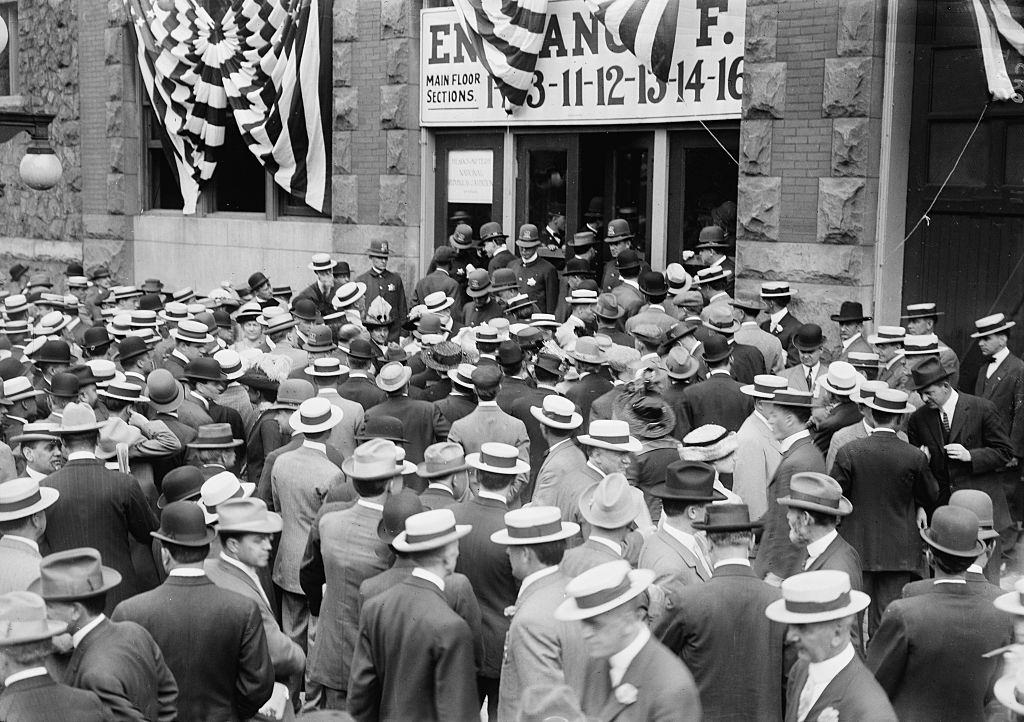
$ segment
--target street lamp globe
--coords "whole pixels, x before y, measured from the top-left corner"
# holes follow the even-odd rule
[[[47,145],[43,147],[29,147],[20,164],[19,170],[21,179],[30,187],[36,190],[47,190],[54,187],[62,176],[62,165],[52,148]]]

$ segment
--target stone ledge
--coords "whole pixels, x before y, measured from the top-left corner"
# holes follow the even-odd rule
[[[848,286],[866,283],[865,278],[872,270],[873,246],[829,245],[810,243],[741,241],[738,245],[737,266],[743,279],[751,279],[759,283],[763,280],[787,280],[795,285],[810,284]]]

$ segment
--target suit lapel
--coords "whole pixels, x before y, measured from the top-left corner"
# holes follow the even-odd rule
[[[950,442],[959,440],[961,432],[968,420],[971,411],[970,406],[961,394],[955,408],[950,431],[949,438]]]
[[[667,532],[662,531],[663,537],[669,545],[682,559],[688,566],[692,567],[697,574],[704,582],[711,578],[704,569],[703,566],[690,550]]]
[[[650,650],[653,642],[653,637],[642,648],[627,668],[618,686],[629,684],[633,686],[638,692],[642,693],[647,676],[646,672],[649,665]],[[606,670],[605,676],[608,681],[608,695],[598,717],[599,722],[609,722],[617,717],[628,705],[619,701],[615,694],[615,689],[611,687],[610,678]],[[607,663],[601,665],[607,670]]]
[[[264,591],[256,586],[251,578],[240,569],[222,559],[218,559],[217,563],[222,571],[242,581],[262,600],[264,599]]]

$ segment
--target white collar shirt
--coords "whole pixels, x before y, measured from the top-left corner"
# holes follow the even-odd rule
[[[26,465],[25,471],[28,478],[33,479],[38,481],[46,478],[47,474],[44,474]]]
[[[592,534],[589,538],[589,540],[607,547],[615,552],[620,557],[622,557],[622,549],[620,544],[612,540],[600,536],[596,536]]]
[[[822,537],[810,543],[806,547],[808,558],[805,562],[804,569],[808,569],[811,565],[827,548],[838,536],[837,530],[833,529]]]
[[[477,491],[477,496],[482,499],[489,499],[502,502],[503,504],[507,504],[507,499],[504,495],[486,490],[481,488]]]
[[[96,460],[96,456],[95,453],[88,451],[77,451],[75,452],[71,452],[67,457],[69,462],[75,460]]]
[[[315,450],[320,452],[326,455],[326,444],[309,440],[304,438],[302,445],[303,447]]]
[[[185,577],[190,577],[192,578],[205,576],[205,572],[203,568],[187,567],[180,567],[172,569],[168,572],[168,576]]]
[[[787,437],[780,442],[780,452],[784,454],[790,450],[795,443],[799,440],[810,436],[810,431],[807,429],[801,429],[801,430]]]
[[[986,378],[990,378],[994,374],[996,370],[1009,355],[1010,351],[1008,347],[1005,347],[994,354],[991,361],[988,365],[985,372],[986,374]]]
[[[940,409],[941,412],[946,414],[948,421],[951,427],[953,421],[955,409],[959,396],[956,390],[951,390],[950,396]],[[940,414],[940,420],[941,418],[941,413]]]
[[[360,506],[379,512],[383,513],[383,504],[372,502],[364,498],[359,498],[356,503]]]
[[[807,671],[807,679],[800,696],[802,702],[809,688],[809,701],[803,705],[806,709],[803,715],[798,717],[798,722],[803,722],[807,713],[813,708],[814,704],[834,678],[852,661],[855,655],[852,643],[848,643],[846,647],[837,655],[822,662],[809,663]]]
[[[427,485],[427,489],[432,489],[446,493],[454,498],[454,494],[452,490],[444,484],[440,483],[431,483]]]
[[[694,535],[675,528],[669,523],[665,523],[662,529],[692,553],[703,567],[705,572],[710,576],[711,572],[711,567],[707,559],[704,551]]]
[[[39,666],[23,670],[10,675],[4,679],[4,688],[10,687],[14,683],[23,680],[41,676],[45,676],[49,674],[47,670],[44,666]]]
[[[782,328],[781,323],[783,319],[788,313],[788,308],[783,307],[780,311],[770,314],[770,330],[776,333],[781,332]]]
[[[270,607],[269,601],[263,588],[253,568],[237,559],[230,557],[222,551],[219,556],[223,561],[235,567],[243,572],[255,586],[264,602]]]
[[[748,558],[731,557],[729,558],[723,559],[714,563],[714,568],[716,571],[719,567],[727,565],[736,565],[750,567],[752,567]]]
[[[861,338],[861,333],[858,333],[848,339],[842,341],[842,344],[844,351],[849,349],[850,346],[857,340]]]
[[[72,644],[76,649],[88,634],[90,632],[102,623],[106,618],[105,614],[101,614],[85,625],[72,635]]]
[[[621,650],[608,658],[610,679],[612,686],[617,687],[621,682],[629,666],[643,648],[651,638],[650,630],[642,624],[640,630],[634,640]]]
[[[445,590],[445,583],[443,579],[435,573],[419,567],[415,567],[412,572],[412,576],[425,580],[437,586],[443,594]]]

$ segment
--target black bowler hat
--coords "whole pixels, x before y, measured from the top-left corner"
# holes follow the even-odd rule
[[[707,363],[715,363],[723,360],[729,357],[732,353],[732,349],[727,338],[723,335],[718,333],[714,333],[704,342],[704,358]]]
[[[377,357],[377,353],[374,353],[373,346],[369,341],[361,337],[357,337],[351,341],[349,345],[348,356],[352,358],[364,359],[369,360]]]
[[[68,264],[65,276],[85,276],[84,268],[82,264],[77,262],[73,262]]]
[[[248,277],[248,285],[252,292],[254,292],[264,285],[269,283],[269,279],[261,272],[256,272]]]
[[[40,363],[71,364],[71,353],[69,343],[59,340],[52,340],[44,343],[36,353],[32,357],[33,362]]]
[[[51,381],[49,391],[50,395],[62,398],[77,398],[80,388],[80,382],[78,377],[71,373],[63,372],[54,375]]]
[[[708,507],[707,514],[704,522],[696,522],[693,526],[708,533],[721,533],[753,530],[762,526],[762,522],[750,520],[748,505],[737,503],[728,503],[726,504],[714,504]]]
[[[496,354],[496,357],[500,365],[505,366],[514,365],[523,361],[524,356],[523,351],[519,343],[509,340],[500,343]]]
[[[217,534],[213,529],[206,526],[204,511],[196,502],[182,500],[168,503],[162,511],[159,530],[149,533],[155,538],[167,543],[188,547],[200,547],[210,544]]]
[[[665,481],[654,485],[647,492],[656,498],[697,503],[709,503],[726,499],[724,495],[712,488],[716,477],[715,467],[703,462],[680,460],[667,465]]]
[[[912,371],[913,387],[915,391],[920,391],[929,386],[944,380],[950,377],[951,373],[943,367],[940,361],[935,358],[929,358],[914,367]]]
[[[163,302],[160,296],[156,293],[146,293],[139,298],[138,305],[138,310],[143,310],[158,311],[163,309]]]
[[[351,276],[351,271],[348,262],[344,261],[338,261],[332,270],[334,276]]]
[[[639,268],[641,264],[639,254],[635,251],[631,249],[626,249],[619,253],[615,260],[616,269],[625,270]]]
[[[211,381],[225,381],[226,377],[223,372],[218,362],[212,358],[200,357],[189,362],[184,369],[184,377],[190,380]]]
[[[839,313],[830,316],[831,320],[838,323],[871,321],[872,317],[864,314],[861,302],[849,301],[843,301]]]
[[[404,435],[404,426],[401,420],[395,417],[386,415],[368,418],[359,434],[355,437],[357,441],[361,442],[376,438],[385,439],[401,444],[406,442]]]
[[[317,306],[311,299],[303,297],[297,300],[293,304],[291,310],[292,315],[304,321],[315,321],[318,314]]]
[[[590,277],[592,274],[589,263],[586,260],[574,257],[566,261],[565,269],[559,274],[563,276],[577,276]]]
[[[15,263],[10,269],[10,275],[13,281],[17,281],[30,270],[28,267],[20,263]]]
[[[110,344],[113,340],[104,326],[95,326],[87,329],[83,332],[82,348],[92,350]]]
[[[165,475],[162,484],[162,492],[157,501],[157,507],[161,509],[173,502],[184,500],[199,500],[202,486],[205,480],[199,468],[191,465],[185,465],[172,470]]]
[[[118,344],[115,360],[122,365],[129,360],[145,354],[149,351],[149,347],[145,340],[138,336],[128,336]]]
[[[648,296],[668,295],[669,288],[665,277],[663,273],[655,271],[649,271],[641,274],[638,282],[641,292]]]
[[[808,352],[816,350],[822,346],[824,342],[823,333],[821,327],[816,324],[803,324],[798,328],[793,340],[793,344],[799,351]]]

